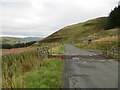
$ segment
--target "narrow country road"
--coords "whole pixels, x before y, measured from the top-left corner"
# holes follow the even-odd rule
[[[102,57],[99,56],[98,57],[96,53],[83,50],[80,49],[72,46],[72,45],[65,44],[65,54],[70,55],[81,55],[78,57],[73,57],[72,59],[68,59],[64,60],[65,64],[64,67],[63,84],[63,88],[118,88],[118,63],[117,61],[107,60]]]

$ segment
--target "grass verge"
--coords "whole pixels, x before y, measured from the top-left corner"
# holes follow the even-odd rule
[[[60,45],[52,47],[52,54],[64,54],[64,46],[63,45]]]
[[[31,51],[28,51],[19,53],[4,55],[2,57],[2,87],[5,88],[37,88],[57,88],[61,87],[63,68],[63,60],[59,59],[49,59],[47,58],[41,59],[40,56],[39,52],[38,52],[35,50]]]
[[[62,84],[62,83],[61,79],[62,81],[63,66],[63,61],[60,59],[46,59],[41,62],[41,66],[39,70],[32,70],[28,72],[22,74],[18,77],[14,77],[13,80],[15,84],[14,87],[18,87],[21,88],[19,87],[30,88],[60,88]]]
[[[118,52],[117,48],[118,50],[120,47],[119,48],[119,43],[117,42],[94,42],[90,44],[85,43],[87,44],[74,44],[75,47],[76,45],[76,47],[88,50],[90,49],[91,51],[91,49],[94,50],[99,50],[104,52],[105,54],[106,52],[105,56],[117,59],[119,58]]]

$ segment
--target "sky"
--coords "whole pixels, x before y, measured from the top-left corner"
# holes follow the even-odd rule
[[[0,0],[0,32],[1,30],[0,36],[14,36],[19,37],[34,36],[45,37],[66,26],[82,22],[95,18],[99,17],[108,16],[111,10],[115,8],[114,7],[118,5],[119,0]]]

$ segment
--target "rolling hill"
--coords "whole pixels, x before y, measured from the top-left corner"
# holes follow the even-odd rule
[[[118,28],[116,28],[108,30],[104,30],[105,25],[107,21],[107,17],[102,17],[98,18],[86,21],[86,22],[76,24],[68,26],[64,28],[63,28],[49,36],[40,41],[42,44],[42,42],[45,43],[59,42],[66,43],[77,43],[87,41],[90,39],[93,40],[98,40],[102,38],[102,39],[108,37],[117,37],[118,33]],[[110,41],[110,38],[109,39]]]
[[[37,41],[43,39],[39,37],[25,37],[27,38],[22,38],[22,40],[31,41]]]
[[[0,37],[0,43],[7,44],[13,44],[18,42],[18,41],[22,42],[26,42],[24,39],[24,41],[19,38],[11,37]]]
[[[43,39],[39,37],[28,37],[24,38],[10,37],[0,37],[0,43],[7,44],[14,44],[20,42],[18,43],[23,43],[33,41],[37,41]]]

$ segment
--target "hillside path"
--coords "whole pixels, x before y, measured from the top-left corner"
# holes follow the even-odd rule
[[[65,44],[65,54],[70,55],[80,55],[80,57],[73,57],[72,59],[68,59],[64,60],[64,67],[63,84],[62,88],[118,88],[118,62],[116,61],[106,59],[98,55],[97,54],[97,53],[86,51],[75,47],[71,45]]]

